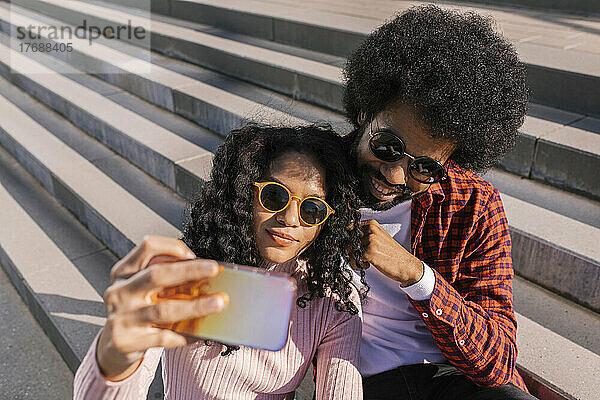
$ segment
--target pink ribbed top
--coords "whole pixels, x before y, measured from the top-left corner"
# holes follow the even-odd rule
[[[275,352],[244,347],[223,358],[219,353],[225,348],[220,345],[205,346],[202,341],[183,347],[171,349],[153,348],[146,351],[142,364],[131,376],[121,382],[112,382],[105,379],[100,370],[95,357],[99,334],[90,347],[75,376],[74,387],[74,399],[145,399],[159,362],[162,358],[165,400],[233,399],[237,400],[254,399],[293,399],[295,391],[304,377],[316,353],[317,361],[316,399],[362,400],[362,381],[358,370],[361,329],[361,316],[335,310],[333,296],[308,301],[305,309],[293,306],[288,343],[279,351]],[[264,262],[262,266],[270,270],[292,273],[299,283],[299,293],[306,289],[302,284],[306,272],[305,265],[293,259],[283,264],[271,264]],[[353,300],[360,311],[360,302],[355,291]]]

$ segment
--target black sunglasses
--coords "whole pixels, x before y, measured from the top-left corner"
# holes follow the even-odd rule
[[[411,177],[420,183],[431,184],[438,182],[446,178],[447,175],[444,166],[438,161],[429,157],[415,157],[407,153],[405,145],[401,138],[396,134],[389,130],[383,129],[373,133],[371,125],[369,145],[370,150],[373,155],[379,159],[386,162],[395,162],[406,156],[411,160],[408,167],[408,171]]]

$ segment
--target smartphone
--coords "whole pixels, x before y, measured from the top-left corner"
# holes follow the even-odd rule
[[[215,341],[226,344],[239,345],[274,351],[280,350],[287,343],[292,307],[295,301],[297,288],[295,280],[285,273],[270,272],[259,268],[219,262],[223,268],[219,275],[213,278],[163,289],[150,295],[151,302],[182,299],[189,300],[202,295],[223,292],[228,294],[230,301],[224,310],[219,313],[196,319],[186,320],[169,324],[153,325],[162,328],[170,329],[184,335],[195,338]]]

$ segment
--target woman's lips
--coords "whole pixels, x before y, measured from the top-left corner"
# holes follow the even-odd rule
[[[266,231],[274,242],[281,246],[288,246],[296,242],[297,242],[297,240],[282,236],[282,234],[270,230],[266,230]]]

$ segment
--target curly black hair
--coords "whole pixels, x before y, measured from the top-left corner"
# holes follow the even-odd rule
[[[419,117],[427,126],[432,137],[448,139],[456,143],[457,147],[451,158],[463,167],[478,172],[486,171],[515,146],[519,126],[523,124],[529,95],[526,83],[526,71],[513,46],[493,29],[493,19],[473,13],[445,10],[433,5],[410,8],[375,30],[349,58],[345,67],[344,74],[346,84],[343,98],[348,120],[358,129],[362,112],[369,122],[377,114],[393,104],[401,102],[413,107]]]
[[[315,240],[298,258],[307,261],[308,269],[306,285],[308,292],[297,299],[297,306],[302,307],[316,296],[323,297],[329,292],[338,295],[335,305],[338,310],[355,314],[359,311],[349,298],[352,292],[351,277],[341,263],[343,257],[350,255],[356,259],[361,257],[360,241],[362,235],[359,229],[349,229],[349,227],[358,227],[360,219],[358,192],[358,182],[352,173],[352,168],[343,147],[341,137],[328,126],[314,126],[278,127],[250,124],[231,131],[215,154],[210,180],[206,181],[191,204],[190,216],[184,226],[182,239],[198,257],[254,266],[258,266],[260,256],[253,233],[253,182],[258,181],[268,173],[271,162],[287,152],[296,152],[313,157],[323,169],[326,195],[325,200],[335,211],[322,226],[320,233]],[[363,270],[360,279],[367,289]],[[230,353],[234,346],[228,346],[225,355]]]

